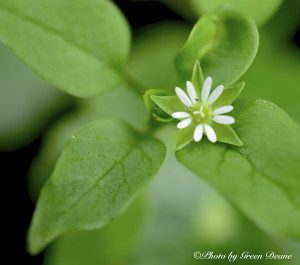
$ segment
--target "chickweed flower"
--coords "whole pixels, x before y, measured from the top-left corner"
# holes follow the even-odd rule
[[[213,121],[220,124],[229,125],[234,123],[235,119],[231,116],[223,115],[233,110],[233,106],[227,105],[215,108],[214,104],[224,91],[224,85],[217,86],[211,93],[212,83],[212,77],[207,77],[204,82],[202,89],[201,97],[197,93],[194,86],[191,81],[186,81],[187,94],[181,88],[177,87],[175,89],[176,94],[184,106],[187,111],[182,111],[174,112],[172,115],[173,118],[180,120],[180,121],[177,125],[177,129],[183,129],[189,126],[193,125],[195,127],[193,137],[195,142],[199,142],[203,138],[203,134],[205,134],[210,142],[214,143],[217,141],[218,137],[211,124]]]

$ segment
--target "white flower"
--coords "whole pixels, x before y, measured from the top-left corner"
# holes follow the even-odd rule
[[[217,141],[217,136],[214,130],[211,125],[213,121],[217,123],[222,124],[229,125],[234,123],[235,121],[233,117],[225,115],[223,115],[233,110],[233,107],[229,105],[216,108],[213,107],[213,105],[220,96],[224,90],[224,86],[220,85],[211,92],[212,82],[212,77],[207,77],[204,82],[201,95],[201,99],[200,101],[193,84],[189,80],[186,84],[187,90],[187,94],[180,88],[176,86],[175,91],[180,100],[184,105],[187,111],[181,112],[174,112],[172,115],[173,118],[180,120],[180,121],[177,125],[177,129],[182,129],[192,125],[195,127],[194,134],[194,141],[197,142],[201,141],[204,133],[209,140],[214,143]]]

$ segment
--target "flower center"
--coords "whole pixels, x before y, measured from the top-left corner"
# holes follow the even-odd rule
[[[199,105],[194,107],[191,111],[192,116],[195,123],[210,123],[212,116],[212,109],[208,106],[203,104],[199,104]]]

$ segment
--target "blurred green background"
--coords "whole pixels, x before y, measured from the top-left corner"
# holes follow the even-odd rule
[[[194,260],[193,255],[195,250],[227,254],[232,251],[239,254],[245,251],[258,254],[274,251],[279,254],[293,254],[292,261],[259,261],[259,264],[300,264],[300,243],[270,236],[264,233],[208,186],[178,164],[171,152],[175,136],[172,128],[168,126],[157,132],[157,136],[167,142],[170,150],[165,163],[155,180],[135,202],[126,213],[101,230],[84,232],[75,231],[60,238],[46,252],[43,265],[165,265],[222,264],[221,260]],[[241,79],[247,82],[243,94],[270,100],[285,110],[296,121],[300,122],[300,63],[299,20],[300,2],[296,0],[281,1],[277,0],[261,1],[243,0],[239,1],[179,0],[162,0],[167,7],[179,14],[178,16],[161,7],[162,15],[149,12],[149,4],[115,1],[130,19],[134,21],[132,50],[129,65],[129,72],[146,88],[173,89],[176,79],[173,64],[174,57],[184,43],[196,18],[202,14],[209,13],[225,2],[235,5],[254,18],[259,26],[260,38],[260,47],[256,59],[248,71]],[[12,152],[27,145],[42,134],[42,141],[40,150],[34,159],[28,173],[29,191],[33,201],[37,198],[40,189],[51,173],[65,141],[77,130],[90,121],[104,117],[118,117],[124,119],[137,128],[145,121],[146,111],[141,100],[137,100],[136,95],[122,87],[88,100],[83,100],[70,97],[42,81],[16,58],[11,51],[0,44],[0,151]],[[143,14],[153,18],[150,23],[140,23],[133,20],[137,14],[131,7],[138,7]],[[247,264],[247,261],[236,261],[235,264]],[[117,110],[111,106],[116,104],[121,107]],[[170,16],[176,20],[169,20]]]

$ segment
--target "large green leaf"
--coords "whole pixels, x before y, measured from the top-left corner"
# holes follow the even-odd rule
[[[102,227],[113,218],[125,210],[138,193],[155,174],[164,160],[165,148],[161,142],[149,136],[143,136],[136,132],[129,126],[122,122],[111,120],[104,120],[92,123],[80,131],[67,143],[51,177],[42,190],[38,202],[29,232],[29,249],[31,253],[35,254],[42,250],[47,244],[66,231],[76,229],[94,229]]]
[[[229,5],[227,4],[233,5],[237,7],[246,14],[254,19],[257,25],[261,25],[265,23],[269,19],[271,18],[273,14],[277,11],[283,1],[284,0],[263,0],[265,1],[257,0],[190,0],[190,5],[193,10],[199,15],[204,14],[215,12],[219,8],[224,5]]]
[[[300,162],[300,127],[290,119],[288,115],[273,104],[263,100],[248,100],[244,99],[236,102],[235,115],[237,122],[234,128],[244,143],[243,147],[234,147],[222,144],[212,144],[207,142],[191,144],[176,153],[178,160],[195,173],[202,177],[219,190],[226,198],[240,209],[263,229],[292,238],[300,239]]]
[[[176,58],[176,65],[181,81],[189,80],[194,65],[199,59],[205,77],[212,76],[215,85],[222,84],[227,87],[237,81],[248,68],[254,59],[258,48],[258,33],[254,22],[243,15],[234,9],[223,9],[212,15],[203,16],[194,27],[186,43]]]
[[[114,4],[106,0],[30,0],[26,1],[20,0],[1,0],[0,5],[0,40],[9,47],[28,65],[50,83],[75,96],[88,97],[115,86],[120,80],[116,71],[126,60],[129,52],[130,36],[126,21]]]
[[[147,113],[144,105],[141,101],[137,100],[136,96],[133,92],[122,87],[120,87],[93,98],[86,100],[79,100],[79,109],[61,118],[48,130],[46,135],[43,138],[41,149],[35,158],[31,166],[29,174],[29,187],[31,196],[35,201],[42,187],[51,174],[58,158],[63,149],[65,142],[78,130],[89,123],[100,118],[111,118],[124,120],[134,127],[141,129],[144,124],[145,118]]]

